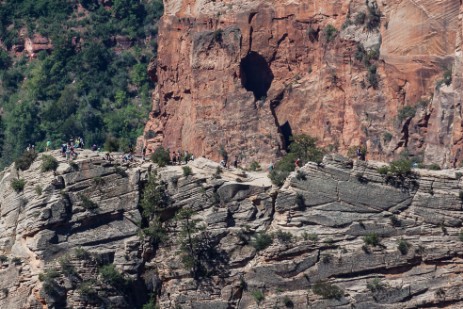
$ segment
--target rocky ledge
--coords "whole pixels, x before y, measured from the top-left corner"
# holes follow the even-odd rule
[[[97,153],[83,151],[74,163],[69,164],[60,158],[57,171],[41,172],[42,156],[38,158],[27,171],[18,171],[12,166],[0,173],[0,302],[0,308],[140,308],[146,303],[164,308],[364,308],[461,307],[463,283],[460,274],[462,270],[462,195],[461,170],[434,171],[416,170],[408,177],[384,177],[376,171],[383,163],[351,161],[336,155],[325,156],[323,165],[308,164],[290,176],[282,188],[273,188],[265,173],[236,170],[222,170],[212,161],[198,159],[188,164],[189,169],[179,166],[160,167],[150,163],[107,162]],[[150,214],[143,207],[155,173],[157,182],[153,192],[161,193]],[[25,179],[24,190],[17,192],[11,186],[12,179]]]

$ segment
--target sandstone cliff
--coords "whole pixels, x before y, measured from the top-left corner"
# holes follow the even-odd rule
[[[386,179],[376,171],[383,164],[372,162],[354,162],[335,155],[325,157],[322,167],[310,163],[291,175],[281,189],[272,187],[265,173],[228,170],[219,173],[216,163],[203,159],[190,163],[191,175],[178,166],[162,168],[152,164],[107,162],[95,153],[84,151],[75,165],[60,161],[57,172],[41,172],[41,157],[25,172],[17,172],[13,166],[0,173],[0,278],[0,308],[138,308],[149,299],[149,293],[153,293],[160,308],[349,308],[372,308],[461,307],[463,286],[460,274],[463,254],[461,250],[462,200],[461,170],[431,171],[416,169],[411,177]],[[147,175],[155,173],[167,203],[154,205],[155,215],[149,223],[138,204],[148,189]],[[174,214],[186,209],[195,211],[190,220],[202,228],[192,231],[197,272],[193,273],[185,257],[185,221]],[[140,230],[155,221],[162,222],[165,234],[162,242],[154,242],[155,233],[143,235]],[[11,188],[11,180],[25,179],[24,191],[16,192]]]
[[[403,152],[423,158],[426,163],[446,164],[456,157],[461,161],[460,151],[462,135],[461,114],[461,0],[404,0],[392,1],[356,0],[302,1],[296,0],[274,1],[247,1],[229,0],[213,1],[165,0],[165,12],[159,27],[160,31],[158,57],[149,70],[158,85],[153,95],[153,110],[145,130],[145,138],[152,149],[161,143],[172,150],[186,149],[198,156],[219,158],[218,148],[223,147],[232,155],[241,155],[248,163],[254,160],[267,163],[282,153],[292,133],[305,133],[317,137],[322,145],[345,154],[349,147],[366,144],[369,158],[386,159]]]

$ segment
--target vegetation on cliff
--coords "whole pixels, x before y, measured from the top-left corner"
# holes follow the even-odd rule
[[[156,52],[157,21],[163,13],[162,0],[131,1],[127,0],[114,0],[111,6],[103,5],[101,1],[93,0],[66,1],[56,0],[24,0],[20,1],[4,1],[0,3],[0,85],[0,168],[19,157],[28,143],[35,143],[40,151],[44,147],[46,140],[51,140],[55,149],[62,142],[72,137],[83,136],[87,145],[95,144],[101,145],[109,135],[119,139],[121,148],[132,142],[142,133],[144,122],[150,110],[150,93],[154,86],[147,74],[147,65]],[[36,35],[49,39],[53,47],[29,54],[24,51],[26,40]]]

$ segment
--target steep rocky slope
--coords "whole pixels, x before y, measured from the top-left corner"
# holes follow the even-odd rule
[[[150,66],[150,75],[159,83],[153,97],[152,117],[145,129],[145,137],[153,149],[160,143],[172,149],[186,149],[198,156],[219,158],[218,150],[222,145],[231,155],[240,155],[248,161],[268,162],[282,153],[292,133],[306,133],[317,137],[323,145],[347,154],[348,147],[365,144],[370,158],[387,159],[405,151],[421,158],[427,163],[446,164],[455,158],[462,159],[457,149],[461,146],[462,131],[461,120],[461,0],[416,0],[376,1],[372,0],[312,1],[287,0],[283,1],[241,0],[206,1],[172,0],[165,3],[165,12],[161,21],[158,59]]]
[[[460,275],[463,254],[461,250],[462,200],[461,170],[430,171],[417,169],[412,177],[386,179],[376,171],[383,164],[374,162],[353,162],[336,155],[327,156],[321,166],[310,163],[291,175],[281,189],[273,188],[265,173],[227,170],[219,174],[216,163],[203,159],[189,163],[193,174],[187,176],[180,166],[158,168],[153,164],[106,162],[96,153],[83,151],[75,164],[60,163],[56,172],[40,172],[41,157],[27,171],[18,173],[13,166],[0,173],[0,202],[1,308],[137,308],[149,300],[149,293],[154,293],[159,308],[333,308],[372,308],[461,307],[463,282]],[[155,204],[151,222],[147,222],[139,202],[149,189],[148,174],[157,171],[157,183],[165,202]],[[161,221],[163,232],[143,235],[139,229]],[[26,181],[24,191],[16,193],[9,183],[18,176]],[[188,244],[194,245],[193,255],[188,260]],[[192,216],[179,216],[187,209],[193,210]],[[190,227],[191,244],[185,233],[185,226]]]

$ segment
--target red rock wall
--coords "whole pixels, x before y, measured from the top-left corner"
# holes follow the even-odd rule
[[[459,0],[412,0],[378,1],[377,6],[381,13],[381,26],[370,30],[364,25],[358,25],[354,22],[358,12],[369,12],[364,0],[256,1],[221,1],[165,0],[165,14],[161,21],[157,62],[151,66],[151,75],[158,83],[153,99],[153,110],[145,130],[145,138],[151,150],[161,143],[172,150],[188,150],[196,155],[220,159],[219,149],[222,145],[231,156],[241,155],[247,163],[253,161],[268,162],[280,155],[285,146],[283,133],[287,135],[289,126],[293,134],[306,133],[318,138],[322,145],[345,154],[349,147],[361,144],[368,145],[368,158],[385,159],[395,157],[404,150],[423,157],[426,162],[447,163],[454,157],[461,143],[460,87],[461,79],[461,23],[459,19],[461,4]],[[380,57],[367,65],[355,57],[359,43],[368,51],[379,47]],[[443,78],[445,67],[453,69],[453,83],[436,88],[436,82]],[[397,115],[404,106],[416,107],[416,116],[399,121]],[[379,80],[377,88],[369,85],[368,70],[369,65],[376,65]],[[332,41],[327,40],[324,30],[329,23],[339,31]],[[251,90],[256,88],[257,98]],[[376,4],[370,1],[370,8]]]

